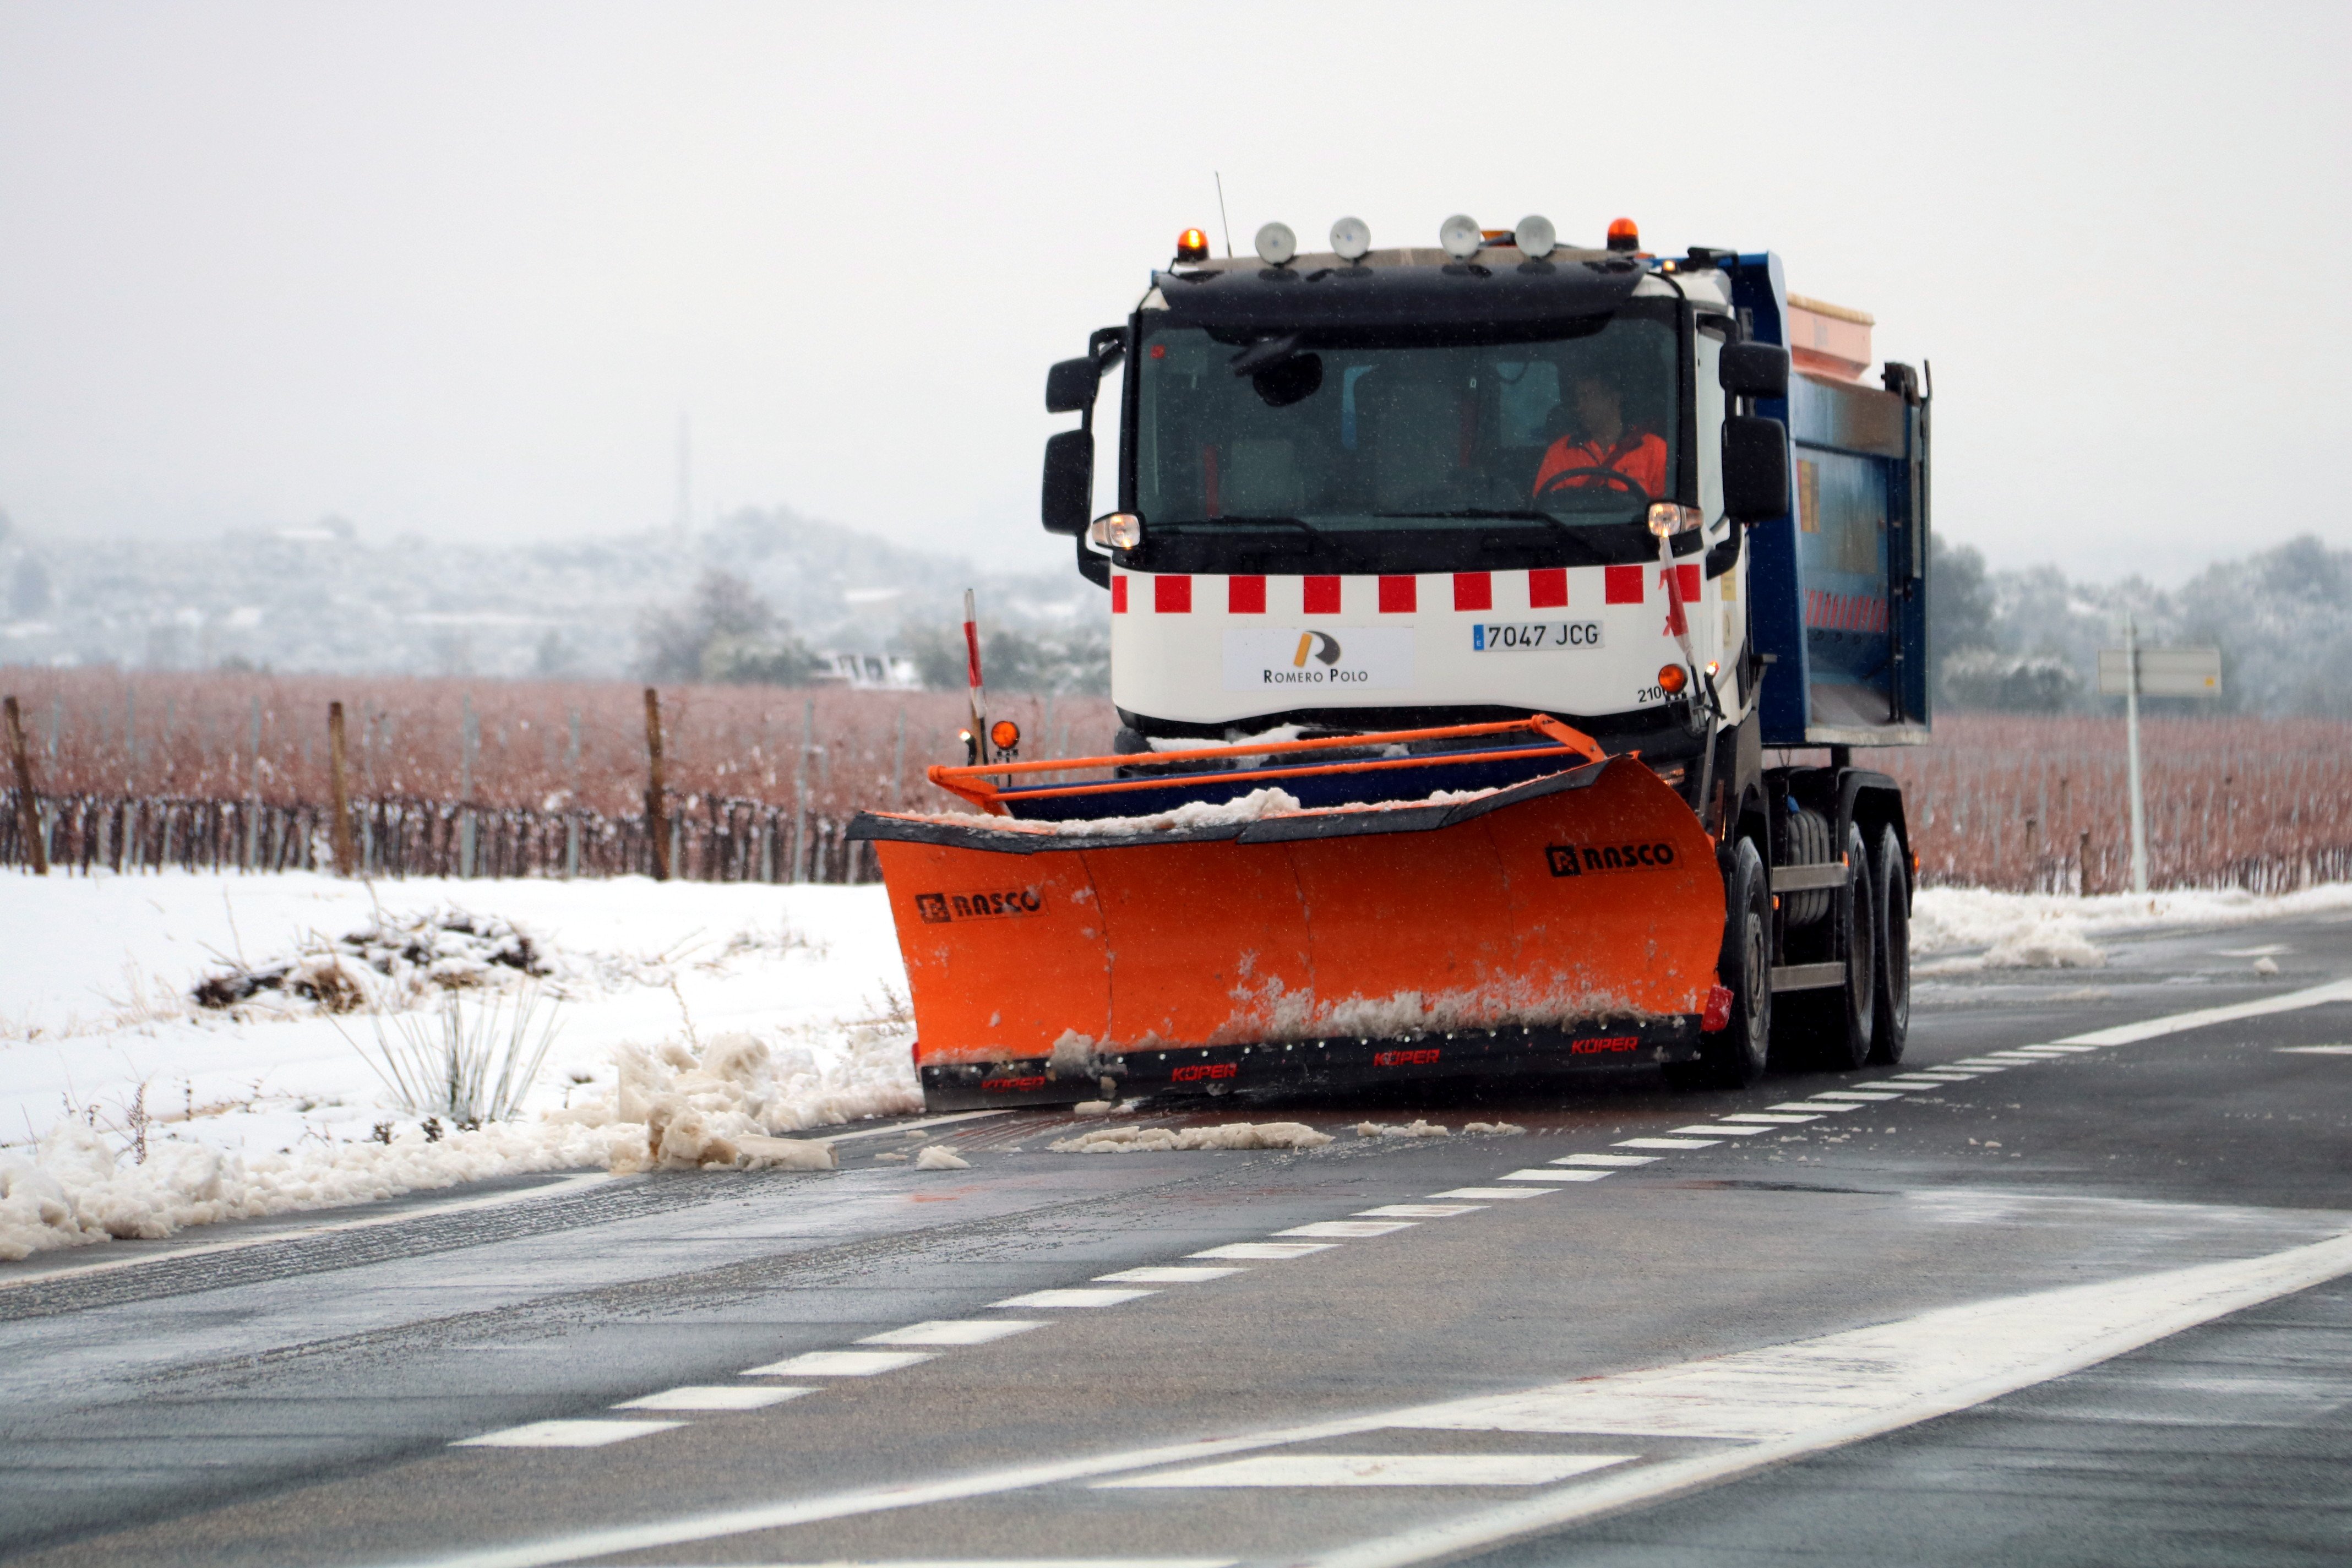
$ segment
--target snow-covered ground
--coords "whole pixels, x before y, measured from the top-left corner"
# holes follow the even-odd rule
[[[345,882],[320,875],[33,877],[0,873],[0,1258],[116,1236],[163,1236],[189,1224],[358,1201],[504,1173],[579,1166],[804,1163],[824,1153],[774,1135],[919,1107],[902,968],[881,889],[602,881]],[[1913,947],[1922,971],[2100,963],[2100,936],[2164,927],[2225,925],[2352,906],[2352,887],[2333,886],[2277,899],[2202,892],[2076,899],[1931,889],[1916,900]],[[509,1021],[528,998],[557,1034],[516,1116],[467,1130],[403,1106],[378,1070],[403,1031],[439,1026],[453,996],[464,1025],[495,1004]],[[198,1005],[193,994],[208,977],[282,972],[282,983],[219,1008]],[[518,934],[530,937],[536,977],[516,967]]]
[[[811,1151],[764,1135],[918,1108],[902,964],[879,889],[602,881],[351,882],[308,875],[172,875],[0,879],[0,1258],[109,1236],[161,1236],[187,1224],[353,1201],[514,1172],[589,1165],[801,1163]],[[438,1027],[452,996],[469,1027],[495,1003],[507,1021],[534,994],[536,1027],[552,1022],[553,1042],[518,1116],[470,1131],[403,1109],[380,1075],[383,1044],[403,1045],[402,1028]],[[260,992],[224,1010],[197,1005],[191,993],[206,977],[305,958],[299,978],[364,991],[373,1005],[337,1015],[285,989]],[[499,945],[445,931],[453,923],[529,934],[542,976],[477,956]],[[417,965],[376,942],[394,973],[383,974],[336,939],[405,929],[411,946],[438,941]]]

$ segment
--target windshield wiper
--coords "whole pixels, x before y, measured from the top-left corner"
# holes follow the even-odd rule
[[[1460,509],[1444,510],[1377,514],[1385,518],[1415,519],[1450,519],[1492,521],[1513,521],[1540,522],[1565,528],[1570,526],[1563,520],[1551,514],[1535,510],[1497,509]]]
[[[1245,527],[1284,527],[1294,528],[1310,535],[1319,534],[1320,531],[1314,525],[1300,518],[1276,515],[1238,515],[1227,514],[1213,518],[1192,519],[1160,525],[1172,527],[1221,527],[1236,525]]]

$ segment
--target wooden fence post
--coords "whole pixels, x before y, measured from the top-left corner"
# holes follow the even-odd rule
[[[23,729],[18,698],[12,694],[5,698],[5,715],[18,795],[18,809],[29,862],[35,875],[46,877],[48,873],[48,860],[41,829],[39,810],[36,800],[31,765]]]
[[[345,714],[342,703],[338,700],[329,704],[330,779],[332,813],[331,841],[337,875],[348,878],[358,872],[351,823],[351,808],[347,784]]]
[[[667,881],[671,875],[669,834],[667,818],[661,726],[658,696],[655,688],[648,687],[644,689],[646,739],[649,759],[649,785],[646,795],[647,833],[652,854],[652,873],[656,881]]]

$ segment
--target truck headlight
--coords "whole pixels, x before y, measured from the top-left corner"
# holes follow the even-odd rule
[[[1133,514],[1116,512],[1096,519],[1089,526],[1089,542],[1099,547],[1129,550],[1137,548],[1143,540],[1142,520]]]

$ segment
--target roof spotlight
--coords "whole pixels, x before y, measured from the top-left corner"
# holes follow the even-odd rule
[[[1551,221],[1539,215],[1530,215],[1520,219],[1514,232],[1517,246],[1529,259],[1541,260],[1557,247],[1557,232]]]
[[[1268,222],[1258,230],[1255,241],[1255,253],[1270,266],[1279,267],[1286,264],[1297,256],[1297,240],[1294,232],[1286,225],[1279,222]]]
[[[1370,249],[1370,238],[1368,226],[1361,219],[1352,216],[1345,216],[1335,222],[1330,230],[1330,241],[1333,250],[1341,259],[1352,263],[1360,259]]]
[[[1466,261],[1479,251],[1485,244],[1484,235],[1477,222],[1466,215],[1457,214],[1446,219],[1441,226],[1439,237],[1441,245],[1447,254],[1458,261]]]

